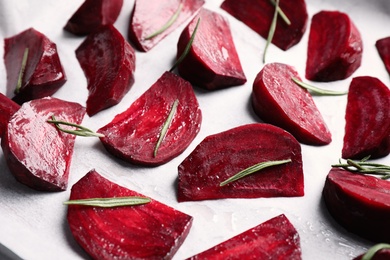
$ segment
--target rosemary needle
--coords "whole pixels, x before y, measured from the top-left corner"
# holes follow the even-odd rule
[[[111,207],[130,206],[146,204],[152,201],[151,200],[150,198],[133,196],[129,196],[128,197],[124,197],[102,198],[91,198],[87,199],[69,200],[64,202],[65,205],[81,205],[85,206],[102,207],[107,208]]]

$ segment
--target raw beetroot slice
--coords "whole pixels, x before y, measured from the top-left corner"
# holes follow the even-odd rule
[[[385,37],[387,38],[384,38],[377,40],[376,45],[377,50],[383,62],[388,73],[390,74],[390,37]]]
[[[282,197],[303,196],[304,190],[301,149],[300,145],[292,135],[282,129],[272,125],[258,123],[241,126],[213,135],[206,137],[184,161],[178,166],[178,202],[211,199],[232,198]],[[284,160],[292,159],[290,163],[269,167],[224,186],[220,186],[221,182],[243,170],[260,162]]]
[[[71,231],[75,239],[92,258],[97,259],[171,259],[186,238],[192,225],[192,217],[174,209],[155,200],[151,199],[151,203],[135,206],[126,206],[110,208],[102,208],[74,205],[70,205],[68,209],[67,218]],[[120,186],[104,178],[92,169],[89,173],[72,186],[70,197],[71,200],[92,198],[106,198],[130,196],[145,196],[136,192]]]
[[[220,7],[226,11],[237,19],[241,21],[265,39],[267,39],[271,25],[275,9],[275,7],[270,0],[225,0]],[[308,15],[305,0],[288,0],[284,1],[280,1],[279,5],[291,22],[289,26],[279,15],[276,27],[272,42],[274,44],[282,50],[287,50],[298,43],[299,43],[306,29],[307,25]]]
[[[1,138],[7,126],[8,122],[10,118],[16,111],[20,109],[20,105],[19,105],[10,99],[6,96],[0,93],[0,138]]]
[[[153,166],[159,165],[167,162],[183,152],[192,141],[200,130],[201,120],[201,112],[191,84],[173,73],[166,72],[141,96],[124,112],[118,115],[107,125],[97,131],[105,135],[101,140],[108,151],[116,156],[132,163]],[[162,131],[163,126],[172,112],[175,101],[178,101],[176,111],[174,113],[165,136],[159,147],[155,156],[154,151]]]
[[[265,65],[256,77],[253,85],[252,102],[254,110],[259,117],[266,122],[276,125],[290,132],[299,141],[306,144],[315,145],[324,145],[331,143],[331,134],[318,109],[315,104],[311,95],[308,91],[300,87],[292,81],[292,77],[301,80],[294,67],[280,63],[270,63]]]
[[[204,3],[204,0],[156,0],[152,1],[136,0],[134,6],[129,23],[128,36],[130,40],[136,47],[138,49],[145,52],[151,49],[183,23],[192,16],[197,13]],[[164,30],[160,30],[168,24],[171,19],[174,21],[169,27]],[[161,32],[151,38],[149,37],[157,32]],[[176,19],[172,19],[177,15],[178,15]]]
[[[352,81],[349,89],[345,120],[346,120],[344,142],[342,152],[342,157],[348,159],[361,159],[367,156],[374,158],[384,157],[390,153],[390,89],[377,78],[366,76],[360,77],[355,77]]]
[[[282,214],[271,219],[240,234],[207,250],[192,257],[188,258],[189,260],[226,259],[234,260],[249,259],[284,259],[297,260],[301,259],[300,237],[297,231],[287,218]]]
[[[2,147],[7,164],[11,172],[18,181],[36,190],[51,191],[61,191],[67,189],[69,170],[75,139],[75,135],[67,134],[60,131],[52,124],[47,122],[53,115],[59,120],[80,124],[85,114],[85,109],[79,104],[49,97],[45,98],[39,99],[24,103],[20,109],[11,117],[1,142]]]
[[[87,78],[89,94],[86,105],[88,115],[92,116],[104,109],[118,104],[130,89],[134,82],[135,60],[135,54],[134,50],[113,25],[107,25],[101,27],[93,33],[89,34],[82,44],[76,49],[76,56]]]
[[[179,74],[185,79],[196,85],[210,90],[223,88],[232,86],[245,84],[246,80],[232,37],[229,24],[226,18],[221,15],[206,9],[202,9],[199,13],[183,31],[179,39],[177,56],[179,58],[184,51],[192,35],[199,18],[201,21],[197,30],[195,39],[192,43],[191,48],[185,59],[178,65]]]
[[[306,78],[310,80],[326,82],[345,79],[352,75],[361,65],[363,46],[361,36],[358,30],[348,15],[344,13],[336,11],[321,11],[313,16],[310,29],[306,67]]]
[[[31,100],[53,95],[66,81],[66,76],[58,55],[56,44],[49,40],[46,36],[32,28],[30,28],[12,37],[4,39],[4,60],[7,73],[7,96],[12,97],[15,102],[19,104]],[[19,76],[23,67],[22,79],[20,87],[15,96],[14,93],[18,84]],[[27,53],[25,66],[23,66],[23,57],[25,52]]]

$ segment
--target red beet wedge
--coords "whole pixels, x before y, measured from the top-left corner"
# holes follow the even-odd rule
[[[123,5],[123,0],[85,0],[84,2],[68,21],[64,28],[67,31],[80,36],[86,35],[94,31],[102,25],[114,24],[114,23],[118,17]]]
[[[185,59],[178,65],[179,74],[185,79],[196,85],[210,90],[219,89],[232,86],[245,84],[246,80],[232,37],[228,21],[221,15],[206,9],[202,9],[199,13],[184,30],[181,35],[178,44],[178,50],[177,54],[178,59],[184,51],[192,35],[199,18],[201,20],[194,39],[192,43],[191,48]]]
[[[7,73],[7,96],[12,97],[14,101],[20,104],[27,101],[53,95],[66,81],[66,76],[58,54],[56,44],[49,40],[46,36],[32,28],[30,28],[14,36],[4,40],[4,60]],[[20,77],[20,82],[18,82]]]
[[[304,190],[301,149],[300,145],[292,135],[278,127],[271,125],[258,123],[241,126],[213,135],[206,137],[184,161],[178,166],[178,202],[210,199],[233,198],[283,197],[304,196]],[[250,167],[262,162],[288,160],[290,158],[291,162],[266,168],[221,187],[221,182]]]
[[[11,117],[1,142],[2,147],[7,164],[11,172],[18,181],[36,190],[51,191],[61,191],[66,189],[68,180],[69,170],[75,139],[75,135],[64,133],[58,130],[55,125],[47,122],[54,115],[57,120],[72,122],[80,124],[85,114],[85,109],[79,104],[48,97],[48,98],[39,99],[24,103],[20,109]]]
[[[385,37],[387,38],[384,38],[377,40],[376,45],[377,50],[383,62],[388,73],[390,74],[390,37]]]
[[[298,233],[294,227],[286,217],[282,214],[271,219],[236,236],[188,259],[190,260],[225,259],[235,260],[248,259],[281,259],[300,260],[301,258],[300,238]]]
[[[151,202],[143,205],[129,206],[125,206],[110,208],[104,208],[76,205],[69,205],[67,216],[68,223],[75,239],[93,259],[171,259],[186,238],[192,225],[192,217],[159,202],[151,199]],[[92,170],[72,187],[70,198],[72,200],[92,198],[106,198],[130,196],[139,196],[144,197],[143,195],[111,182]]]
[[[118,104],[130,89],[134,82],[135,60],[135,54],[134,50],[113,25],[108,25],[100,27],[97,31],[90,34],[76,50],[76,56],[87,78],[89,95],[86,105],[88,115],[92,116],[104,109]]]
[[[20,105],[19,105],[10,99],[6,96],[0,93],[0,138],[2,137],[4,133],[10,118],[16,111],[20,109]]]
[[[390,153],[390,89],[382,83],[378,78],[366,76],[356,77],[352,80],[349,90],[345,119],[346,120],[344,142],[342,152],[342,157],[348,159],[361,159],[367,156],[374,158],[384,157]]]
[[[345,79],[352,75],[361,65],[363,46],[361,36],[358,30],[348,15],[344,13],[336,11],[321,11],[313,16],[310,29],[306,67],[306,78],[314,81],[327,82]]]
[[[97,131],[105,135],[101,140],[107,150],[114,155],[131,163],[152,166],[160,165],[167,162],[183,152],[192,141],[200,130],[201,120],[201,112],[191,84],[180,77],[170,72],[166,72],[141,96],[124,112],[118,115],[107,125]],[[163,132],[164,125],[168,127],[165,134]]]
[[[266,122],[276,125],[288,131],[296,137],[298,141],[306,144],[315,145],[323,145],[331,143],[331,134],[326,125],[319,111],[316,106],[310,93],[293,82],[292,77],[301,80],[294,67],[280,63],[270,63],[265,65],[256,77],[253,85],[252,102],[254,110],[259,117]]]
[[[241,21],[265,39],[267,39],[271,25],[275,10],[275,7],[270,0],[226,0],[222,3],[221,8],[228,12],[237,19]],[[286,50],[299,43],[306,29],[307,25],[308,16],[305,0],[290,0],[288,1],[280,1],[279,6],[289,19],[291,23],[289,26],[279,15],[272,43],[281,49]]]
[[[154,0],[152,1],[136,0],[134,6],[129,23],[128,36],[130,40],[136,47],[138,49],[145,52],[150,50],[168,35],[192,16],[197,13],[204,3],[204,0]]]

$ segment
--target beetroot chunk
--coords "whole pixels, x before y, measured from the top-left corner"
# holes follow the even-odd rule
[[[124,112],[116,116],[110,123],[97,131],[105,135],[101,140],[107,150],[116,156],[132,163],[151,166],[155,166],[166,163],[184,151],[186,147],[190,144],[200,130],[201,120],[201,112],[191,84],[173,73],[166,72],[141,96]],[[178,103],[176,111],[156,155],[154,155],[154,151],[163,127],[177,99]]]
[[[226,11],[237,19],[241,21],[265,39],[267,39],[271,25],[275,9],[275,7],[270,0],[225,0],[220,7]],[[280,1],[279,5],[291,22],[290,26],[279,17],[278,19],[272,43],[283,50],[287,50],[298,43],[299,43],[306,29],[307,25],[308,16],[305,0],[290,0],[286,1]]]
[[[377,50],[383,62],[388,73],[390,74],[390,37],[388,37],[381,39],[377,40],[376,45]]]
[[[282,197],[303,196],[304,192],[301,149],[300,145],[292,135],[282,129],[272,125],[258,123],[241,126],[205,138],[185,160],[178,166],[178,202],[211,199],[232,198]],[[268,161],[286,160],[291,159],[291,163],[269,167],[224,186],[220,186],[221,182],[243,170],[258,163]]]
[[[379,79],[367,76],[353,78],[349,89],[345,120],[346,120],[344,142],[342,152],[342,157],[346,159],[361,159],[367,156],[374,158],[384,157],[390,153],[390,89],[382,83]]]
[[[85,109],[80,105],[76,103],[60,100],[55,98],[47,97],[48,98],[39,99],[24,103],[20,109],[11,117],[1,142],[2,147],[7,164],[11,172],[18,181],[36,190],[51,191],[61,191],[67,189],[69,170],[75,139],[75,135],[64,133],[58,130],[54,125],[47,122],[54,115],[57,120],[72,122],[80,124],[85,114]]]
[[[113,25],[107,25],[101,27],[93,33],[89,34],[82,44],[76,49],[76,56],[87,78],[89,94],[86,105],[88,115],[92,116],[104,109],[108,108],[117,104],[121,101],[124,96],[130,89],[134,82],[135,60],[135,54],[134,50]]]
[[[31,100],[53,95],[66,81],[66,76],[58,55],[56,44],[49,40],[46,36],[32,28],[30,28],[14,36],[4,40],[4,60],[7,73],[7,96],[13,96],[13,100],[19,104]],[[14,92],[18,84],[19,75],[22,68],[23,58],[26,49],[28,49],[28,54],[22,75],[22,81],[20,87],[14,97]]]
[[[390,249],[386,248],[387,249],[382,249],[376,252],[372,258],[369,259],[371,260],[386,260],[390,259]],[[361,255],[353,259],[354,260],[361,260],[363,258],[364,254]]]
[[[156,0],[152,1],[136,0],[134,6],[131,16],[129,25],[128,34],[129,39],[135,46],[139,50],[147,52],[151,49],[183,23],[192,16],[197,13],[204,3],[204,0]],[[178,17],[171,26],[150,39],[149,36],[155,33],[165,26],[167,23],[175,14],[179,9],[180,11]],[[180,10],[181,3],[182,5]]]
[[[310,29],[306,67],[306,78],[314,81],[327,82],[345,79],[352,75],[361,65],[363,46],[361,36],[357,28],[347,14],[336,11],[321,11],[313,16]]]
[[[178,49],[177,56],[180,57],[184,51],[193,33],[195,27],[199,18],[201,19],[195,38],[191,46],[190,51],[186,57],[178,66],[179,74],[185,79],[196,85],[210,90],[219,89],[232,86],[245,84],[246,80],[233,40],[228,22],[223,16],[214,12],[205,9],[201,9],[199,13],[184,30],[181,35],[178,44]]]
[[[0,139],[4,133],[10,118],[16,111],[20,109],[20,105],[19,105],[10,99],[6,96],[0,93]]]
[[[327,177],[323,191],[323,198],[330,213],[338,223],[344,227],[349,231],[367,239],[377,242],[390,242],[390,225],[389,221],[390,215],[390,182],[371,176],[352,173],[348,171],[336,168],[332,168]]]
[[[259,117],[266,122],[276,125],[288,131],[295,136],[297,140],[303,143],[313,145],[323,145],[331,143],[331,134],[326,125],[319,111],[316,106],[310,93],[293,82],[292,77],[301,80],[294,67],[280,63],[270,63],[265,65],[255,79],[253,85],[252,102],[254,110]]]

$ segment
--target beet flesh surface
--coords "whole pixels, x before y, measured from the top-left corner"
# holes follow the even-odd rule
[[[136,206],[127,206],[111,208],[103,208],[74,205],[70,205],[68,208],[67,218],[70,229],[75,239],[90,256],[95,259],[171,259],[177,251],[187,236],[191,227],[193,218],[190,216],[152,199],[150,203]],[[82,178],[71,188],[70,200],[93,198],[101,198],[131,196],[139,196],[144,197],[144,195],[120,186],[104,178],[93,169]]]
[[[61,100],[56,98],[46,97],[48,98],[38,99],[24,103],[18,111],[11,117],[1,142],[1,144],[7,164],[11,172],[18,181],[36,190],[49,191],[61,191],[67,189],[68,178],[74,144],[76,136],[62,132],[56,128],[53,124],[47,122],[53,115],[59,120],[80,124],[85,114],[85,108],[76,103]]]
[[[386,37],[378,40],[377,41],[375,45],[380,56],[383,62],[388,73],[390,74],[390,37]]]
[[[241,21],[265,39],[267,39],[274,14],[275,7],[270,0],[226,0],[222,3],[221,8],[237,19]],[[293,46],[299,43],[307,27],[308,14],[305,1],[303,0],[290,0],[288,1],[280,1],[279,5],[291,22],[291,25],[286,24],[279,15],[274,35],[272,41],[273,44],[283,50],[287,50]]]
[[[130,89],[134,83],[134,75],[136,63],[136,59],[134,50],[128,42],[123,37],[119,31],[112,25],[105,25],[89,35],[76,50],[76,56],[82,68],[87,79],[89,95],[86,103],[87,115],[92,116],[105,109],[118,104]]]
[[[49,40],[46,36],[32,28],[30,28],[14,36],[4,39],[4,59],[7,75],[7,96],[12,97],[16,103],[21,104],[27,101],[53,95],[66,81],[66,76],[58,55],[56,44]],[[28,56],[24,72],[22,78],[22,83],[19,91],[16,95],[14,93],[22,66],[22,61],[26,48],[29,48]]]
[[[204,0],[156,0],[152,1],[136,0],[134,5],[129,24],[128,33],[128,37],[135,47],[141,51],[147,52],[151,49],[172,32],[192,16],[195,15],[204,4]],[[178,17],[174,23],[168,28],[151,39],[145,39],[150,35],[161,29],[166,24],[179,8],[181,2],[183,5]]]
[[[361,65],[363,49],[363,45],[360,33],[348,15],[344,13],[336,11],[321,11],[312,17],[308,45],[306,68],[306,78],[313,81],[327,82],[345,79],[352,75]]]
[[[16,111],[20,109],[20,105],[19,105],[10,99],[6,96],[4,94],[0,93],[0,138],[2,137],[8,124],[10,118]]]
[[[282,128],[294,135],[297,140],[303,143],[311,145],[325,145],[331,143],[331,134],[320,112],[316,106],[310,93],[293,82],[292,79],[294,77],[300,80],[300,78],[294,67],[280,63],[270,63],[265,65],[256,77],[253,84],[252,102],[254,110],[259,117],[266,122],[273,124]]]
[[[228,198],[290,197],[304,195],[304,183],[302,167],[302,158],[300,145],[292,135],[282,129],[272,125],[255,123],[234,128],[205,138],[178,167],[178,202]],[[291,163],[266,168],[257,173],[252,174],[241,179],[221,187],[220,183],[228,178],[249,167],[260,162],[291,159]]]
[[[199,18],[201,22],[200,23],[190,50],[186,57],[178,66],[179,73],[183,78],[200,87],[211,90],[225,88],[231,86],[242,85],[247,81],[241,65],[232,37],[228,20],[221,15],[206,9],[202,9],[199,13],[183,31],[179,39],[178,45],[177,58],[179,58],[184,51],[192,35]]]
[[[377,158],[387,156],[390,152],[390,89],[378,79],[370,76],[362,76],[353,78],[349,89],[346,112],[345,118],[346,122],[342,153],[342,157],[346,159],[362,159],[367,156],[373,158]]]
[[[131,163],[149,166],[155,166],[163,164],[169,161],[184,151],[196,136],[200,129],[202,117],[200,108],[192,87],[189,82],[174,74],[166,71],[154,84],[125,111],[118,115],[108,124],[97,131],[105,135],[101,140],[107,150],[114,155],[122,159]],[[155,147],[164,124],[171,110],[175,99],[179,101],[176,112],[158,151],[157,156],[153,155]]]

